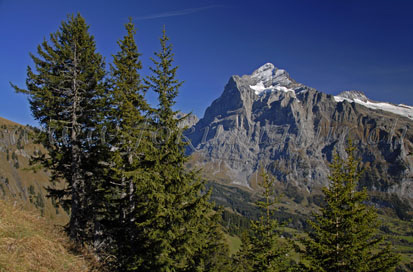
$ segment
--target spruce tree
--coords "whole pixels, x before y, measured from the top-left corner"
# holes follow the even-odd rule
[[[208,202],[209,193],[202,194],[203,183],[199,177],[199,173],[185,169],[187,158],[185,154],[185,144],[182,140],[182,129],[178,127],[178,121],[175,117],[176,113],[172,107],[178,94],[178,90],[182,83],[176,79],[177,67],[173,67],[173,59],[172,46],[167,43],[168,39],[164,30],[160,40],[161,44],[161,52],[155,53],[154,66],[151,70],[152,74],[145,83],[158,95],[158,106],[154,111],[150,127],[153,131],[153,148],[142,162],[145,167],[146,183],[141,183],[136,192],[142,201],[138,201],[136,207],[137,212],[135,222],[140,234],[141,246],[135,250],[134,261],[130,263],[129,271],[219,271],[227,252],[220,227],[217,221],[218,216],[212,210],[212,204]]]
[[[14,85],[15,90],[28,95],[32,113],[35,119],[38,120],[43,129],[37,140],[47,148],[49,154],[39,157],[34,161],[39,162],[51,172],[50,181],[55,182],[64,182],[65,186],[59,186],[60,189],[49,188],[49,194],[71,210],[70,221],[68,225],[68,230],[71,238],[76,241],[83,242],[90,239],[93,234],[93,211],[91,207],[92,197],[95,186],[93,159],[98,136],[93,132],[103,116],[98,112],[103,102],[101,98],[104,92],[102,81],[105,74],[103,57],[96,50],[94,38],[88,32],[89,27],[82,16],[78,14],[67,17],[67,21],[62,23],[59,30],[51,34],[49,42],[45,40],[37,49],[38,56],[30,54],[35,66],[35,71],[29,66],[27,70],[26,89],[22,89]]]
[[[349,272],[370,271],[394,271],[399,261],[399,256],[391,252],[390,245],[383,242],[382,238],[378,237],[378,231],[379,223],[377,217],[377,213],[373,207],[367,205],[368,196],[365,189],[361,191],[357,190],[361,172],[358,168],[359,161],[354,156],[355,149],[350,140],[346,152],[348,157],[344,160],[336,154],[330,167],[331,171],[329,178],[331,182],[328,187],[323,188],[325,204],[309,223],[312,229],[309,233],[309,238],[303,241],[305,247],[304,256],[307,261],[305,266],[311,271],[324,271],[329,272],[344,271]]]
[[[151,110],[144,97],[146,88],[139,73],[142,68],[140,57],[134,36],[136,31],[131,19],[125,26],[127,34],[118,43],[120,50],[117,54],[113,55],[113,63],[110,68],[109,90],[106,95],[105,120],[104,124],[107,129],[107,134],[111,135],[107,147],[111,150],[106,150],[106,166],[98,192],[99,198],[99,225],[101,229],[98,243],[104,253],[115,256],[117,262],[110,264],[115,266],[117,271],[126,271],[133,251],[136,255],[142,241],[138,239],[138,230],[135,225],[135,221],[138,216],[135,206],[144,207],[146,200],[144,196],[150,181],[145,180],[145,173],[151,171],[143,163],[149,161],[145,157],[151,154],[150,143],[148,139],[146,124],[147,114]]]
[[[262,167],[261,174],[262,180],[260,185],[263,190],[263,201],[259,200],[256,204],[264,213],[258,220],[251,220],[251,228],[249,233],[245,233],[242,238],[242,245],[240,250],[234,258],[234,262],[238,271],[252,272],[289,271],[290,265],[288,257],[291,247],[286,239],[281,237],[280,232],[280,226],[278,222],[274,217],[274,205],[278,202],[274,195],[274,178],[270,177]]]

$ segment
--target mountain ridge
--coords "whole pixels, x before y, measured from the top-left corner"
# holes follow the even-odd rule
[[[413,149],[413,123],[409,117],[381,109],[368,107],[361,103],[391,104],[370,100],[361,93],[350,92],[341,101],[337,101],[337,96],[326,94],[299,83],[290,77],[286,71],[267,63],[254,71],[251,75],[231,76],[220,97],[214,100],[206,110],[204,115],[186,134],[191,144],[188,153],[195,154],[199,159],[197,165],[208,169],[223,181],[230,184],[238,184],[251,189],[260,164],[262,164],[284,184],[293,184],[308,193],[327,184],[329,171],[327,166],[330,161],[334,150],[343,156],[347,137],[351,136],[357,142],[358,152],[362,159],[362,166],[368,168],[368,174],[363,177],[363,184],[373,191],[397,193],[400,197],[413,199],[413,158],[409,155]]]

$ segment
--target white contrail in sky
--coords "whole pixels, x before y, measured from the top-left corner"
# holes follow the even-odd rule
[[[169,17],[186,15],[213,8],[221,7],[221,5],[210,5],[212,6],[208,6],[196,8],[191,8],[173,11],[169,11],[161,13],[152,14],[143,16],[134,17],[133,19],[136,20],[143,20],[161,18]]]

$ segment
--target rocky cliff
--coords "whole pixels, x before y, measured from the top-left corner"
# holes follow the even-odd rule
[[[222,95],[207,108],[203,118],[185,133],[190,142],[189,151],[192,155],[196,164],[203,167],[211,177],[222,182],[241,185],[245,187],[254,188],[257,178],[257,171],[261,165],[271,171],[282,184],[295,186],[304,192],[311,192],[327,184],[329,171],[328,165],[335,150],[343,156],[347,140],[350,136],[357,146],[361,164],[365,171],[361,185],[367,186],[371,191],[396,193],[400,197],[413,200],[413,107],[378,102],[368,99],[362,92],[354,91],[344,92],[337,96],[326,94],[296,82],[286,71],[267,63],[249,75],[231,77],[225,87]]]

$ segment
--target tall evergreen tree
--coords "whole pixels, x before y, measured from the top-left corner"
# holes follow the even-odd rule
[[[116,256],[116,270],[121,271],[127,270],[127,266],[130,261],[131,252],[136,251],[142,241],[138,240],[138,235],[135,220],[137,216],[136,206],[141,202],[147,201],[142,196],[148,183],[145,177],[145,172],[150,172],[149,168],[145,169],[144,162],[149,162],[146,158],[151,151],[147,135],[146,121],[150,108],[144,97],[146,88],[139,73],[142,68],[140,57],[134,36],[136,31],[131,19],[125,26],[127,33],[118,43],[120,50],[117,54],[113,55],[113,63],[110,68],[109,90],[106,95],[106,102],[105,113],[106,119],[104,123],[107,129],[107,134],[111,136],[107,146],[111,151],[106,150],[106,170],[102,179],[106,180],[99,185],[99,222],[101,237],[97,239],[99,246],[103,246],[104,253]]]
[[[161,51],[155,54],[157,59],[152,59],[155,67],[151,68],[152,74],[145,83],[158,95],[159,106],[154,111],[151,127],[154,131],[152,155],[148,155],[144,161],[147,171],[146,184],[142,184],[136,191],[142,201],[138,201],[136,207],[137,213],[135,222],[141,236],[142,243],[140,248],[135,251],[134,262],[129,266],[129,271],[218,271],[227,249],[223,243],[223,237],[217,220],[218,216],[212,211],[212,204],[208,202],[209,194],[200,194],[204,184],[200,179],[197,172],[187,170],[185,166],[187,159],[185,152],[185,144],[182,140],[182,130],[178,126],[178,121],[175,117],[176,113],[172,108],[181,83],[176,78],[177,67],[172,67],[173,59],[172,46],[167,44],[168,38],[164,30],[161,39]]]
[[[50,42],[44,41],[37,49],[38,56],[30,55],[35,65],[35,72],[29,66],[27,70],[26,89],[22,89],[12,85],[17,92],[28,94],[32,113],[43,128],[43,132],[37,140],[48,149],[48,155],[37,158],[38,162],[51,171],[51,182],[65,181],[64,189],[55,189],[49,188],[50,195],[60,200],[65,205],[71,209],[70,221],[68,228],[70,236],[73,240],[82,242],[90,239],[93,227],[93,211],[90,206],[94,189],[92,161],[96,143],[96,134],[91,133],[102,118],[98,110],[101,106],[103,91],[102,80],[105,74],[103,57],[96,50],[94,38],[88,32],[88,26],[79,14],[68,17],[67,21],[62,23],[58,31],[50,35]]]
[[[320,214],[314,214],[314,219],[309,222],[312,228],[308,239],[304,240],[305,249],[304,255],[308,262],[307,269],[313,271],[340,271],[353,272],[394,271],[399,261],[399,256],[391,252],[390,245],[385,243],[377,234],[379,224],[376,211],[365,203],[368,198],[366,190],[358,191],[357,189],[361,171],[357,168],[359,161],[354,157],[355,148],[350,141],[346,151],[348,156],[345,161],[336,154],[331,165],[330,186],[323,188],[326,205],[321,208]]]
[[[251,229],[249,233],[244,234],[242,241],[243,242],[240,250],[234,259],[237,271],[254,272],[261,272],[289,271],[290,265],[287,254],[291,251],[291,247],[286,239],[281,237],[279,224],[277,220],[273,218],[274,214],[274,205],[278,202],[274,195],[274,178],[270,177],[263,168],[260,174],[262,178],[261,185],[263,192],[263,197],[264,201],[257,201],[257,205],[265,213],[257,220],[251,220]]]

